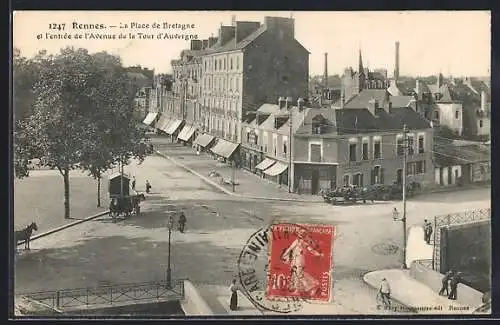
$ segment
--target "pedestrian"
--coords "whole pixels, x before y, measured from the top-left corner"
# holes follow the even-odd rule
[[[452,300],[456,300],[457,298],[457,289],[458,285],[461,281],[462,272],[458,272],[453,276],[451,277],[450,282],[450,292],[448,296],[448,299]]]
[[[238,298],[237,291],[239,290],[235,279],[233,279],[229,289],[231,293],[230,300],[230,305],[229,303],[230,310],[234,311],[237,310],[238,306]]]
[[[136,181],[135,176],[133,176],[132,185],[132,189],[135,190],[136,185]]]
[[[398,220],[399,216],[399,213],[396,207],[394,207],[393,210],[392,215],[393,213],[393,220]]]
[[[185,225],[187,221],[186,217],[184,213],[185,212],[181,212],[180,216],[179,217],[178,224],[178,228],[181,233],[184,233]]]
[[[146,193],[150,193],[150,191],[152,187],[148,180],[146,180]]]
[[[379,293],[382,299],[382,301],[384,305],[386,308],[390,308],[391,306],[390,297],[391,293],[391,289],[389,284],[386,278],[383,278],[380,286]]]
[[[430,244],[430,239],[433,231],[432,226],[428,221],[426,218],[424,221],[424,239],[427,244]]]
[[[445,295],[445,291],[447,297],[449,294],[449,282],[454,273],[452,270],[449,270],[445,275],[442,280],[442,286],[439,292],[439,295]]]

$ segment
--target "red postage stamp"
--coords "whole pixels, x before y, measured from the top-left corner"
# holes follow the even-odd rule
[[[271,238],[269,250],[268,281],[266,291],[267,297],[293,297],[324,302],[331,302],[333,258],[333,246],[335,231],[334,225],[292,224],[278,224],[271,227]]]

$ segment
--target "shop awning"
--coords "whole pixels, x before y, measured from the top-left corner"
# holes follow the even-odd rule
[[[169,117],[165,115],[161,115],[157,123],[156,124],[156,128],[161,130],[166,126],[167,126],[170,121]]]
[[[219,139],[217,143],[211,150],[211,151],[217,155],[227,159],[231,157],[238,147],[238,144],[233,143],[223,139]]]
[[[264,173],[265,174],[271,176],[275,176],[279,175],[285,171],[288,167],[289,166],[280,162],[277,162],[269,168],[263,171]]]
[[[172,119],[168,126],[164,129],[165,133],[169,134],[170,135],[174,134],[180,127],[182,123],[182,120],[174,119],[173,121]]]
[[[180,132],[177,138],[183,141],[189,141],[189,140],[193,135],[196,130],[196,127],[191,125],[187,125],[187,123],[182,130]]]
[[[158,114],[159,113],[154,112],[150,112],[143,121],[144,124],[149,125],[154,121]]]
[[[214,136],[207,134],[201,134],[195,139],[194,144],[200,145],[200,146],[204,148],[208,146],[215,138]]]
[[[255,168],[259,170],[265,170],[272,166],[277,161],[267,158],[266,158],[258,164]]]

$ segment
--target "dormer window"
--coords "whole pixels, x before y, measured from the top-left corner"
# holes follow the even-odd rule
[[[323,131],[323,127],[325,123],[326,120],[325,119],[322,115],[316,115],[312,120],[312,124],[311,122],[312,128],[312,134],[321,134]]]

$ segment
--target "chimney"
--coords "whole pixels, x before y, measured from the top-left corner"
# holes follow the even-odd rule
[[[281,97],[279,97],[278,101],[278,105],[280,109],[285,108],[286,104],[286,102],[285,98]]]
[[[218,39],[217,37],[209,37],[208,42],[208,47],[212,47],[215,43],[216,45],[216,43]]]
[[[221,46],[225,45],[228,41],[235,37],[235,33],[236,27],[234,26],[220,26],[219,33],[219,42]]]
[[[397,80],[399,79],[399,44],[398,40],[395,44],[395,66],[394,75],[394,79]]]
[[[442,75],[440,72],[437,77],[437,85],[438,91],[439,89],[442,85]]]
[[[341,93],[340,104],[340,108],[343,108],[345,104],[345,91],[343,87],[342,86]]]
[[[420,99],[420,90],[421,92],[420,86],[420,82],[417,78],[416,83],[415,91],[417,94],[417,96],[419,96]]]
[[[208,44],[209,44],[209,40],[207,39],[205,40],[203,40],[202,43],[202,49],[205,49],[209,47]]]
[[[368,103],[368,107],[367,108],[373,116],[376,116],[376,113],[379,107],[379,104],[377,99],[371,98]]]
[[[325,58],[324,61],[324,75],[323,77],[324,89],[327,89],[328,87],[328,53],[324,53]]]
[[[193,50],[201,50],[202,48],[203,43],[202,40],[191,40],[190,45],[190,49]]]
[[[486,103],[487,99],[486,98],[486,93],[483,89],[481,92],[481,111],[485,111],[486,109]]]
[[[298,98],[297,103],[297,107],[299,112],[301,112],[304,108],[304,102],[305,102],[303,98]]]
[[[239,21],[235,23],[235,33],[236,43],[238,43],[247,37],[255,31],[260,27],[260,23],[259,22]]]
[[[272,17],[266,16],[264,19],[264,24],[267,30],[272,34],[277,35],[279,39],[288,38],[294,38],[294,18]]]

